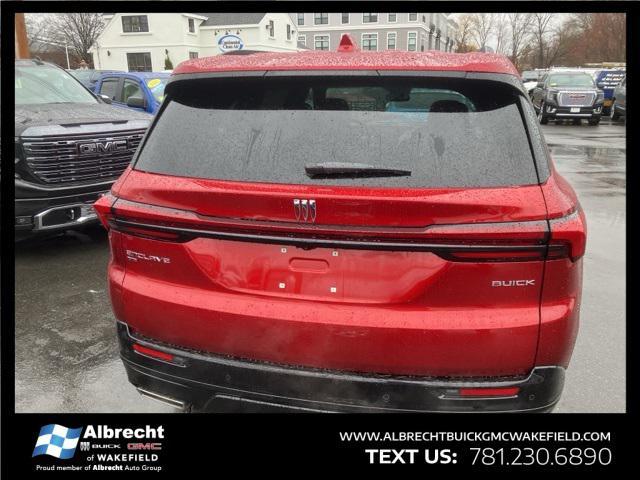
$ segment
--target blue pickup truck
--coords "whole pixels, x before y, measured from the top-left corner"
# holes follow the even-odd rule
[[[95,93],[104,97],[108,97],[114,105],[155,114],[158,110],[164,98],[164,88],[171,74],[162,72],[124,72],[120,73],[103,73],[96,83],[94,89]]]

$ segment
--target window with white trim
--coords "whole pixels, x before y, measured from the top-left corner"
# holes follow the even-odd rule
[[[141,15],[137,16],[121,16],[122,21],[123,33],[132,33],[149,32],[148,19],[147,15]]]
[[[304,13],[298,13],[297,16],[297,25],[304,25],[305,23],[304,17]]]
[[[303,45],[306,46],[306,35],[298,35],[297,40],[298,43]]]
[[[269,31],[269,36],[272,38],[276,37],[275,36],[274,26],[274,22],[273,20],[269,20],[269,25],[268,23]]]
[[[341,23],[344,24],[349,24],[350,20],[350,14],[348,13],[342,13],[341,16]]]
[[[188,29],[189,33],[195,33],[195,20],[191,18],[189,18],[188,21]]]
[[[376,13],[363,13],[363,17],[362,19],[363,23],[377,23],[378,21],[378,14]]]
[[[388,32],[387,35],[387,50],[396,50],[397,34],[396,32]]]
[[[397,21],[397,14],[395,13],[388,13],[388,22],[391,23],[396,23]]]
[[[330,46],[329,43],[329,35],[318,35],[314,36],[314,49],[317,50],[329,50]]]
[[[198,52],[190,51],[189,54],[189,59],[197,59],[199,55]]]
[[[416,13],[409,13],[408,20],[408,21],[413,22],[417,21],[418,14]]]
[[[328,24],[328,13],[314,13],[314,24],[317,25],[321,25]]]
[[[289,24],[288,23],[286,27],[287,33],[287,40],[291,40],[291,25]]]
[[[143,52],[139,53],[126,53],[127,59],[128,71],[133,72],[152,71],[151,54],[150,52]]]
[[[362,50],[374,51],[378,51],[378,33],[363,33],[361,39],[362,46]]]
[[[416,51],[417,41],[417,32],[410,32],[408,33],[407,46],[407,50],[410,51]]]

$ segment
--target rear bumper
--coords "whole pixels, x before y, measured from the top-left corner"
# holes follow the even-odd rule
[[[537,367],[526,376],[505,378],[485,378],[472,381],[411,376],[369,375],[288,367],[261,362],[246,361],[179,349],[134,336],[126,324],[118,321],[118,333],[122,357],[130,382],[145,394],[186,409],[200,411],[271,411],[376,412],[537,412],[550,411],[560,398],[564,382],[564,369],[560,367]],[[519,387],[518,393],[499,397],[462,397],[459,388],[502,388]],[[174,355],[172,362],[158,359],[133,351],[133,343]]]

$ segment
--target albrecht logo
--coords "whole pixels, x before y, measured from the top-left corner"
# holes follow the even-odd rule
[[[68,459],[73,457],[82,431],[82,427],[74,429],[70,429],[66,427],[56,424],[49,424],[41,428],[32,456],[33,457],[40,455],[48,455],[62,459]]]

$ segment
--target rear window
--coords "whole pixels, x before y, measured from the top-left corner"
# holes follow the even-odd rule
[[[167,103],[138,156],[135,169],[167,175],[238,181],[293,184],[396,187],[487,187],[535,184],[538,180],[519,105],[518,94],[513,88],[497,82],[455,79],[372,77],[359,78],[343,77],[326,78],[313,76],[290,79],[278,77],[194,80],[178,83],[170,89]],[[309,175],[309,165],[324,165],[328,162],[342,166],[365,165],[363,171],[348,171],[325,175]],[[386,174],[399,171],[403,174]]]

